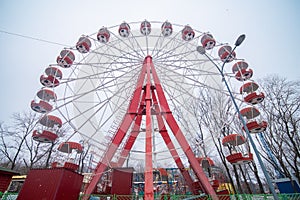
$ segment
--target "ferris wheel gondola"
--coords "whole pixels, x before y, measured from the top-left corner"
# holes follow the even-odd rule
[[[234,165],[239,164],[245,164],[253,161],[253,154],[243,147],[246,143],[246,139],[243,135],[239,134],[232,134],[225,136],[222,140],[223,147],[224,146],[231,146],[233,150],[232,150],[230,155],[226,156],[227,161]],[[242,146],[242,148],[239,148],[237,147],[241,147]],[[243,150],[241,149],[243,148],[244,148]]]
[[[172,24],[169,22],[167,21],[163,23],[161,27],[161,30],[164,37],[170,36],[172,34],[173,30]]]
[[[207,50],[211,50],[216,45],[216,41],[215,40],[211,34],[204,34],[201,39],[202,46]]]
[[[60,81],[62,78],[62,74],[61,70],[55,67],[49,66],[51,67],[46,68],[45,71],[45,75],[41,75],[40,77],[40,81],[43,86],[53,88],[53,87],[57,87],[59,85]]]
[[[123,22],[125,23],[120,24],[119,29],[118,31],[120,36],[123,37],[128,37],[130,33],[130,25],[129,27],[128,23],[127,23]]]
[[[258,93],[257,91],[259,87],[255,82],[246,82],[240,89],[240,93],[242,94],[243,92],[247,94],[244,98],[244,101],[250,104],[254,105],[260,103],[264,100],[265,96],[263,92]]]
[[[142,22],[140,26],[140,32],[144,35],[146,36],[150,34],[151,32],[151,23],[146,20]]]
[[[76,49],[81,53],[87,53],[89,52],[92,45],[90,39],[88,37],[84,36],[82,36],[82,38],[81,36],[76,44]]]
[[[65,49],[61,51],[59,56],[58,56],[56,60],[58,65],[63,68],[69,68],[73,63],[75,59],[75,55],[71,50],[67,50]]]
[[[110,34],[106,27],[101,28],[98,32],[97,37],[97,38],[100,43],[106,43],[108,42],[110,38]]]
[[[223,45],[225,46],[220,47],[218,52],[219,58],[220,56],[221,61],[226,62],[231,62],[235,59],[236,55],[236,54],[233,50],[232,52],[232,47],[227,45]]]
[[[183,28],[182,33],[182,39],[186,41],[190,41],[190,40],[194,39],[195,35],[195,34],[194,30],[189,26],[187,25]]]

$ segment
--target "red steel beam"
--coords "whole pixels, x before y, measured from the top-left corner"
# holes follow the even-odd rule
[[[146,65],[146,71],[147,71],[146,75],[147,79],[146,86],[146,95],[145,99],[146,105],[146,134],[145,153],[146,151],[145,160],[145,170],[144,174],[145,176],[144,195],[144,199],[147,200],[153,200],[154,198],[153,183],[153,175],[152,154],[152,129],[151,108],[152,103],[151,92],[151,74],[150,70],[151,66],[151,58],[147,56],[144,65]]]
[[[184,135],[178,125],[175,119],[172,114],[168,104],[165,96],[160,82],[153,63],[151,58],[151,70],[153,78],[154,83],[156,88],[158,99],[162,110],[162,114],[171,130],[176,138],[179,144],[185,153],[189,161],[194,172],[201,184],[206,193],[210,195],[213,200],[218,200],[218,198],[215,191],[212,187],[209,181],[200,165],[195,156]]]
[[[130,135],[127,140],[124,146],[122,152],[121,150],[120,158],[119,158],[117,163],[118,167],[122,167],[125,161],[129,154],[129,153],[133,146],[135,142],[137,137],[138,137],[140,131],[140,127],[142,119],[142,112],[144,108],[143,106],[140,106],[137,117],[136,117],[134,125],[130,133]],[[143,99],[142,101],[144,101]]]
[[[112,141],[112,142],[108,147],[107,151],[105,153],[101,162],[99,162],[93,174],[92,178],[85,191],[84,193],[88,196],[83,197],[89,198],[88,195],[90,195],[93,191],[101,177],[103,172],[104,172],[109,164],[122,141],[131,124],[135,117],[135,114],[126,114],[121,125]]]
[[[169,135],[164,123],[162,116],[157,100],[157,99],[153,89],[152,92],[152,94],[153,104],[155,108],[155,113],[156,111],[158,125],[159,131],[162,137],[172,156],[177,166],[184,178],[188,186],[191,190],[193,194],[199,194],[199,192],[193,183],[193,180],[183,164],[180,157],[177,152],[175,147]]]
[[[178,168],[182,174],[187,184],[193,193],[194,194],[199,194],[198,188],[193,183],[193,181],[189,173],[185,168],[178,154],[165,126],[160,110],[156,96],[154,91],[156,87],[151,87],[151,91],[152,95],[151,95],[155,112],[158,124],[159,131],[175,162]],[[135,120],[135,124],[128,138],[120,155],[121,155],[118,161],[118,165],[119,167],[123,166],[124,163],[129,153],[132,148],[139,133],[140,126],[142,118],[142,112],[145,107],[145,92],[144,92],[140,103],[140,107],[138,113],[138,115]]]
[[[84,192],[84,194],[86,194],[83,199],[88,199],[90,194],[93,192],[96,186],[102,175],[102,174],[106,169],[112,159],[118,148],[125,136],[134,119],[135,119],[137,115],[138,107],[142,95],[141,95],[145,78],[146,69],[146,65],[143,65],[141,72],[137,81],[137,84],[128,108],[126,113],[116,133],[113,138],[111,143],[107,148],[106,152],[104,154],[102,161],[99,162],[94,171],[92,178],[90,182],[87,186]]]

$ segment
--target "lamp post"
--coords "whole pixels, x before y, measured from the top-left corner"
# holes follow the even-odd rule
[[[269,185],[269,188],[272,193],[275,200],[279,200],[279,199],[275,191],[274,187],[267,171],[259,153],[254,142],[249,130],[246,125],[246,121],[245,120],[240,112],[239,108],[231,91],[227,81],[226,81],[223,70],[225,65],[232,54],[237,47],[241,45],[244,40],[246,36],[243,34],[238,37],[238,38],[235,43],[235,45],[233,49],[232,49],[227,57],[223,63],[221,67],[216,63],[206,54],[206,50],[201,46],[197,46],[197,51],[201,54],[206,56],[216,67],[220,74],[222,78],[222,80],[225,84],[227,90],[234,105],[240,119],[244,127],[244,129],[246,133],[254,152],[262,169],[268,185]]]

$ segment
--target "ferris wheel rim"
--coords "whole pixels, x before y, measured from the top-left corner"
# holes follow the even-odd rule
[[[221,87],[216,88],[212,87],[205,82],[197,81],[197,76],[211,76],[216,77],[221,81],[220,74],[216,71],[209,71],[204,69],[192,68],[196,66],[206,65],[209,61],[198,56],[196,49],[199,42],[181,41],[182,28],[186,28],[186,25],[172,24],[179,29],[173,32],[170,38],[174,36],[174,39],[166,39],[159,31],[155,33],[159,28],[151,30],[150,35],[133,35],[138,33],[131,31],[129,38],[123,38],[109,30],[118,28],[118,25],[111,26],[106,28],[110,33],[112,39],[106,43],[99,43],[95,37],[98,32],[86,35],[91,41],[95,48],[91,48],[87,56],[80,56],[79,61],[74,61],[69,69],[71,69],[71,73],[67,76],[61,77],[60,84],[65,86],[63,97],[58,97],[55,102],[56,106],[53,111],[63,116],[64,121],[70,125],[74,130],[68,140],[78,133],[84,136],[88,141],[93,140],[94,135],[98,133],[102,128],[103,124],[90,123],[96,113],[81,119],[86,120],[80,126],[76,125],[76,119],[87,114],[94,109],[99,110],[103,107],[112,107],[120,104],[106,106],[100,99],[99,90],[107,91],[106,95],[107,99],[103,101],[110,102],[117,95],[119,103],[125,103],[127,98],[121,97],[123,94],[120,90],[125,89],[130,90],[131,85],[134,85],[134,81],[128,81],[128,77],[132,79],[137,73],[132,73],[138,70],[144,59],[148,55],[153,56],[153,63],[160,67],[156,70],[162,74],[161,78],[165,79],[164,85],[170,89],[165,91],[168,96],[176,100],[173,101],[183,108],[184,104],[175,99],[181,96],[190,96],[189,100],[195,97],[192,93],[189,93],[189,89],[197,87],[208,90],[212,89],[227,95],[227,91],[223,91]],[[77,107],[81,104],[80,99],[91,93],[97,93],[99,104],[90,102],[90,107],[82,111]],[[83,80],[85,85],[88,81],[93,87],[91,90],[77,93],[71,89],[79,80]],[[88,135],[81,130],[87,123],[94,127],[94,134]],[[204,32],[193,29],[196,34],[194,40],[199,40],[202,35],[209,32]],[[99,78],[107,87],[95,86],[99,83],[90,80]],[[85,67],[96,68],[91,70],[93,74],[89,74],[83,70],[79,71]],[[114,93],[110,90],[114,87],[118,87],[120,94]],[[119,76],[109,76],[109,74],[116,74],[123,69],[123,74]],[[182,79],[191,81],[185,85],[180,86]],[[148,21],[152,24],[160,25],[164,22],[152,21]],[[157,43],[151,47],[150,42],[154,38]],[[131,27],[142,22],[130,22]],[[123,47],[117,45],[132,40]],[[65,48],[65,51],[70,50],[76,50],[76,47]],[[103,71],[95,73],[95,69],[99,70],[104,65]],[[174,92],[176,90],[183,90],[182,95]],[[231,73],[225,73],[229,78],[234,77]],[[76,108],[72,111],[68,110],[70,105]],[[180,74],[184,71],[189,71],[191,74]],[[102,76],[106,76],[109,81],[102,80]],[[216,46],[220,46],[226,43],[217,43]],[[124,78],[121,83],[115,80]],[[193,58],[187,57],[193,52]],[[116,56],[112,54],[117,52],[121,53]],[[145,39],[144,45],[139,41]],[[176,78],[182,76],[178,83]],[[58,64],[51,64],[55,68]],[[86,74],[79,77],[79,73]],[[103,145],[103,143],[96,143],[96,145]],[[159,42],[165,45],[159,46]],[[98,62],[90,62],[94,59]],[[216,62],[221,60],[215,58]],[[164,40],[169,40],[165,44]],[[165,50],[166,46],[170,49]],[[55,86],[52,90],[56,91]],[[169,58],[178,58],[173,60]],[[80,87],[76,90],[82,90]],[[110,85],[114,82],[114,86]],[[73,104],[77,101],[77,105]],[[103,118],[104,115],[98,117]],[[119,68],[115,67],[124,66]],[[168,74],[168,76],[163,75]]]

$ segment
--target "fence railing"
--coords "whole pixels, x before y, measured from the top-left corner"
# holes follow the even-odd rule
[[[220,195],[218,196],[220,200],[273,200],[274,198],[272,194],[236,194],[234,195]],[[211,200],[211,198],[207,195],[159,195],[155,195],[154,200]],[[89,200],[144,200],[143,195],[92,195]],[[278,194],[278,198],[281,200],[300,200],[300,193],[294,193],[290,194]],[[79,196],[79,200],[81,200],[84,195]]]
[[[220,195],[218,196],[220,200],[274,200],[273,195],[269,194],[236,194],[234,195]],[[154,200],[210,200],[212,199],[208,196],[210,195],[155,195]],[[89,199],[92,200],[144,200],[143,195],[91,195]],[[278,198],[281,200],[300,200],[300,193],[294,193],[290,194],[278,194]],[[18,193],[5,193],[0,199],[3,200],[16,200]],[[80,195],[79,199],[77,200],[81,200],[84,196],[85,195]],[[34,193],[33,196],[33,200],[34,198]]]
[[[18,193],[12,192],[7,192],[5,193],[4,193],[2,197],[0,197],[1,200],[16,200],[18,195]]]

